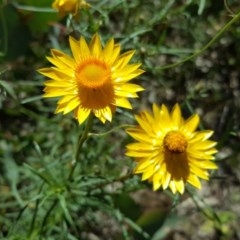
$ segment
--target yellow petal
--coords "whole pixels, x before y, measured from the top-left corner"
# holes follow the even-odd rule
[[[142,159],[144,160],[139,161],[137,165],[134,170],[135,173],[140,173],[148,167],[151,163],[151,161],[150,161],[146,158]]]
[[[115,93],[116,96],[119,97],[124,98],[122,97],[129,98],[138,98],[138,94],[134,92],[127,92],[120,90],[116,90]]]
[[[118,57],[120,52],[120,46],[119,44],[115,44],[111,55],[107,60],[107,63],[110,65],[112,65]],[[116,69],[113,67],[112,70],[113,71]]]
[[[136,84],[128,83],[124,83],[126,84],[116,85],[116,88],[115,86],[116,91],[123,91],[127,93],[133,93],[141,91],[145,90],[144,89],[144,88]]]
[[[80,45],[80,50],[79,54],[81,59],[84,60],[88,58],[90,56],[91,56],[90,50],[86,41],[82,36],[79,41]]]
[[[210,161],[201,161],[199,164],[200,167],[206,169],[218,169],[218,167],[214,162]]]
[[[70,101],[75,98],[76,98],[76,95],[67,95],[63,97],[58,101],[58,104],[61,104],[66,103]]]
[[[189,156],[189,157],[201,160],[207,160],[214,159],[214,156],[211,155],[214,154],[218,151],[215,149],[208,151],[204,151],[193,149],[193,150],[189,148],[187,151],[187,153]]]
[[[117,61],[115,62],[114,67],[116,68],[120,68],[120,69],[126,66],[134,54],[135,51],[129,51],[127,52],[123,53],[125,54],[120,55]]]
[[[141,66],[141,63],[136,63],[134,64],[129,64],[124,67],[121,71],[123,71],[125,75],[127,75],[141,69],[138,68]],[[144,70],[140,70],[143,71],[144,73]]]
[[[107,43],[104,49],[103,50],[103,56],[106,62],[108,62],[109,59],[111,59],[112,54],[114,46],[114,40],[112,39],[110,39]]]
[[[51,68],[43,68],[37,71],[40,73],[45,76],[50,77],[48,78],[53,79],[57,81],[67,81],[65,80],[69,79],[69,74],[68,74],[65,72],[59,70],[59,69],[53,67]],[[71,74],[72,76],[72,73],[70,70]]]
[[[166,130],[170,128],[169,123],[171,123],[170,118],[169,112],[167,108],[164,104],[162,104],[160,112],[160,117],[159,121],[163,122],[162,123],[162,128],[165,128]]]
[[[152,165],[150,165],[146,168],[148,169],[144,169],[146,170],[144,171],[142,176],[142,180],[145,180],[151,177],[154,173],[154,166]]]
[[[163,172],[159,171],[157,171],[153,176],[153,181],[152,179],[153,183],[153,190],[155,191],[161,187],[162,185],[162,181],[164,174]]]
[[[194,133],[192,136],[192,138],[188,141],[192,143],[195,142],[204,141],[208,139],[213,135],[213,131],[209,130],[202,130],[204,131],[199,131]]]
[[[63,89],[55,87],[45,87],[43,91],[46,93],[42,96],[47,98],[50,97],[57,97],[67,95],[68,93],[63,90]]]
[[[126,156],[133,157],[149,157],[153,154],[151,153],[147,152],[143,152],[135,151],[130,149],[129,150],[127,146],[127,152],[125,154]]]
[[[127,108],[128,109],[132,109],[132,107],[128,99],[124,98],[120,98],[118,96],[115,100],[115,105],[119,107]]]
[[[56,58],[50,57],[46,57],[46,59],[58,68],[63,69],[63,70],[67,69],[69,73],[69,68],[66,64],[61,61],[60,61]]]
[[[50,78],[52,78],[57,77],[56,73],[50,68],[42,68],[38,70],[39,73]]]
[[[65,108],[67,104],[68,103],[64,103],[62,104],[58,104],[56,109],[54,113],[56,114],[59,113],[64,112]]]
[[[184,192],[185,186],[183,180],[182,179],[177,181],[175,180],[173,180],[175,184],[176,189],[179,193],[183,194]]]
[[[142,112],[141,116],[135,116],[135,118],[138,123],[146,133],[150,134],[149,135],[154,137],[154,132],[152,130],[151,122],[152,122],[151,119],[152,121],[150,114],[146,111],[144,112]],[[146,119],[149,119],[150,121],[146,121]]]
[[[207,171],[202,169],[197,166],[193,165],[195,164],[190,163],[189,166],[190,164],[190,169],[192,174],[196,175],[201,178],[207,180],[209,179],[209,175]]]
[[[185,121],[183,126],[180,128],[184,131],[188,133],[193,133],[191,132],[195,131],[199,124],[199,116],[196,114],[194,114]]]
[[[171,177],[170,173],[165,170],[166,171],[165,175],[162,180],[162,183],[163,189],[166,189],[169,185],[171,178]]]
[[[171,124],[173,128],[179,129],[180,126],[182,122],[181,111],[179,105],[180,104],[175,104],[172,111],[171,116]]]
[[[171,181],[169,185],[169,186],[173,193],[174,195],[177,191],[176,186],[174,181]]]
[[[154,180],[153,181],[153,191],[154,191],[158,190],[161,186],[161,181],[159,180],[160,181]]]
[[[106,120],[110,121],[111,123],[112,117],[112,112],[110,108],[108,107],[103,108],[105,109],[97,110],[93,110],[94,114],[98,119],[104,123],[106,122]]]
[[[134,142],[136,143],[131,143],[127,145],[128,149],[130,149],[134,151],[138,151],[140,152],[144,151],[151,152],[154,150],[154,146],[151,144],[144,143],[138,142]]]
[[[101,57],[102,55],[102,47],[99,36],[98,34],[95,34],[92,39],[90,45],[91,52],[93,56],[97,57]]]
[[[44,84],[46,86],[53,87],[57,87],[64,88],[67,87],[65,88],[71,87],[72,84],[68,81],[60,81],[62,82],[54,80],[48,80],[50,81],[45,81]]]
[[[64,63],[67,66],[74,69],[75,67],[75,61],[69,56],[58,50],[54,49],[51,50],[52,55],[60,61]]]
[[[74,38],[70,36],[69,38],[69,42],[73,56],[75,60],[76,61],[78,62],[80,58],[80,53],[79,55],[80,51],[80,46],[79,41],[78,41]]]
[[[104,117],[104,118],[110,122],[112,121],[112,112],[110,108],[111,107],[106,107],[106,108],[102,110],[102,114]]]
[[[91,111],[92,110],[86,109],[82,109],[80,106],[77,111],[77,115],[76,117],[78,120],[79,124],[81,124],[86,120],[89,115]]]
[[[213,141],[207,140],[206,141],[198,142],[195,143],[191,145],[191,149],[202,150],[206,150],[214,147],[214,145],[215,147],[217,143]]]
[[[154,103],[152,107],[154,118],[158,120],[159,118],[160,120],[160,109],[157,104]]]
[[[123,71],[124,70],[118,71],[117,69],[113,71],[113,68],[112,71],[112,77],[114,82],[119,83],[124,83],[129,81],[143,73],[144,73],[144,71],[140,69],[135,70],[135,71],[128,74]]]
[[[66,114],[70,112],[75,109],[75,108],[79,106],[80,103],[78,98],[76,98],[68,102],[68,104],[67,104],[63,113],[64,114]]]
[[[129,128],[126,130],[129,135],[135,139],[141,142],[152,143],[152,139],[143,132],[135,131],[137,130],[133,128]]]
[[[201,189],[201,183],[196,175],[192,174],[190,174],[187,180],[187,182],[194,186],[195,187],[199,189]]]

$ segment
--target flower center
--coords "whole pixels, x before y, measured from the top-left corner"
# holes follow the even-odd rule
[[[185,152],[187,147],[187,141],[183,134],[178,131],[169,131],[164,138],[163,143],[163,145],[165,150],[171,153],[179,154]]]
[[[114,103],[114,90],[113,85],[111,79],[111,73],[110,68],[105,62],[95,58],[89,58],[78,65],[75,72],[75,76],[77,81],[79,97],[83,108],[98,109],[104,108]]]
[[[90,58],[79,65],[76,70],[76,77],[78,81],[78,84],[84,87],[89,88],[95,89],[101,87],[108,82],[109,82],[110,78],[110,70],[109,68],[104,62],[97,59],[92,59]]]

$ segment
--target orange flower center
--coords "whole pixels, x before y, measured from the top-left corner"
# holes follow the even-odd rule
[[[111,73],[110,68],[105,62],[95,58],[89,58],[78,65],[75,72],[78,88],[78,92],[82,107],[92,109],[101,109],[106,107],[114,103],[114,90],[113,85],[111,79]]]
[[[169,131],[171,132],[167,133],[165,137],[164,136],[163,145],[165,150],[171,153],[180,154],[185,152],[187,147],[187,141],[183,134],[178,131]]]
[[[78,84],[83,86],[83,87],[96,89],[97,88],[102,87],[105,83],[109,81],[110,77],[110,71],[108,66],[103,62],[96,59],[88,59],[79,65],[76,70],[76,75],[78,82]]]

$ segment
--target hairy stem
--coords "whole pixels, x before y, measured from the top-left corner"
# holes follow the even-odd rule
[[[73,174],[75,170],[77,165],[80,161],[79,157],[82,147],[84,143],[87,139],[89,135],[89,132],[92,126],[93,120],[93,114],[91,113],[88,118],[85,127],[84,132],[80,136],[78,140],[76,151],[74,159],[73,165],[69,174],[68,179],[70,181],[72,180]]]

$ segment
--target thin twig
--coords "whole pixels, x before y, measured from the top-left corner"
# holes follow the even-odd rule
[[[80,136],[78,141],[75,155],[73,165],[69,174],[68,179],[70,181],[72,180],[73,174],[79,161],[79,155],[82,148],[82,146],[87,139],[89,135],[89,132],[92,126],[93,120],[93,113],[91,113],[88,118],[86,124],[83,134],[81,135]]]
[[[189,56],[188,56],[182,60],[178,62],[167,65],[166,66],[158,67],[154,68],[157,70],[163,70],[175,67],[180,65],[195,58],[200,55],[215,43],[222,35],[224,33],[236,22],[240,19],[240,12],[238,12],[229,22],[224,25],[210,41],[203,47],[199,50],[198,50],[193,54]]]

